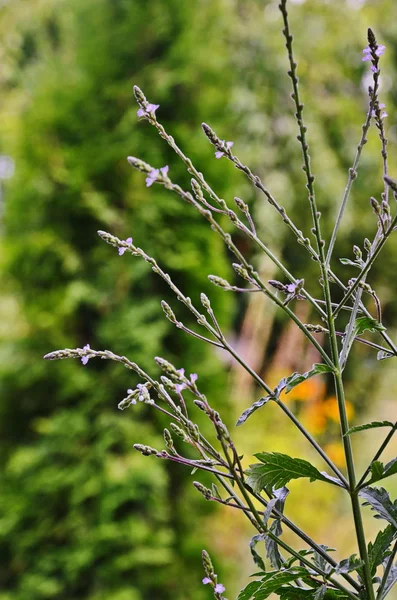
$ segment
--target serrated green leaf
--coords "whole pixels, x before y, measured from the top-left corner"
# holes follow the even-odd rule
[[[375,428],[386,427],[395,427],[395,424],[389,421],[372,421],[372,422],[360,425],[355,426],[351,428],[347,431],[345,435],[350,435],[350,434],[358,432]]]
[[[323,585],[317,589],[314,593],[313,596],[313,600],[323,600],[324,597],[327,591],[327,586],[325,585]]]
[[[370,466],[371,470],[371,478],[370,483],[376,482],[377,481],[383,478],[384,468],[384,464],[380,461],[373,461]]]
[[[318,374],[332,372],[332,368],[327,365],[323,363],[314,363],[311,370],[304,373],[303,374],[295,373],[285,379],[285,383],[286,393],[288,393],[295,387],[304,381]]]
[[[388,525],[383,531],[379,531],[373,543],[371,541],[368,545],[368,554],[369,564],[371,571],[372,576],[374,576],[376,572],[377,567],[381,565],[385,558],[390,554],[389,549],[392,542],[395,536],[396,532],[392,525]]]
[[[267,452],[254,455],[262,462],[251,465],[247,472],[247,483],[252,487],[255,492],[259,492],[266,487],[274,488],[278,488],[286,485],[290,480],[300,478],[309,478],[310,481],[319,480],[328,482],[329,480],[312,465],[308,461],[297,458],[293,458],[281,453],[274,453]]]
[[[332,566],[328,563],[323,556],[316,551],[315,550],[313,556],[315,565],[327,574],[332,570]],[[325,545],[320,544],[320,547],[326,552],[330,549]]]
[[[263,515],[263,523],[266,527],[271,514],[277,503],[277,498],[272,498],[274,499],[269,500]]]
[[[341,561],[336,565],[335,570],[335,574],[346,574],[350,572],[358,570],[364,564],[362,560],[358,558],[356,554],[354,554],[349,557]]]
[[[369,505],[375,513],[375,518],[385,519],[387,521],[392,525],[395,531],[397,530],[397,502],[392,502],[387,491],[383,488],[364,487],[359,493],[360,497],[364,499],[364,505]]]
[[[251,405],[251,406],[244,411],[239,418],[236,424],[236,426],[238,426],[242,424],[257,410],[268,403],[269,401],[274,400],[274,397],[270,396],[262,397]]]
[[[271,566],[275,569],[280,569],[284,565],[285,561],[280,552],[277,542],[268,535],[265,538],[266,555],[270,562]],[[272,523],[269,531],[275,535],[281,535],[281,529],[278,529],[278,522],[276,521]]]
[[[279,593],[280,600],[314,600],[314,595],[316,590],[298,588],[290,586],[285,586]]]
[[[253,581],[248,584],[243,590],[241,590],[238,596],[237,600],[251,600],[253,596],[253,593],[261,586],[262,582],[263,581]]]
[[[262,582],[261,586],[259,587],[253,595],[253,600],[264,600],[269,597],[272,593],[276,593],[281,590],[282,586],[305,576],[307,576],[307,572],[303,569],[297,569],[292,572],[288,571],[278,571],[274,573],[272,577]]]
[[[338,590],[334,590],[330,589],[325,586],[321,586],[314,590],[298,588],[295,588],[291,586],[286,586],[279,592],[280,596],[280,600],[348,600],[348,596]]]
[[[397,473],[397,458],[395,458],[385,465],[384,470],[384,477],[388,477],[389,476]]]
[[[355,335],[357,336],[368,330],[372,333],[379,331],[386,331],[386,328],[380,323],[373,318],[365,316],[360,317],[356,318],[354,327]]]
[[[258,543],[262,541],[264,541],[264,535],[260,534],[259,534],[252,537],[249,544],[251,554],[255,563],[261,570],[265,572],[266,568],[263,560],[259,554],[257,552],[255,548]]]
[[[374,461],[371,465],[371,478],[368,484],[371,484],[380,480],[388,477],[397,473],[397,457],[385,465],[380,461]]]

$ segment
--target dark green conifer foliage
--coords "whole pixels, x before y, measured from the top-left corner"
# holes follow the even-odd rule
[[[212,351],[179,332],[164,318],[159,300],[169,300],[177,313],[182,310],[170,298],[168,288],[154,277],[148,267],[128,256],[120,257],[100,240],[95,231],[106,228],[123,237],[133,236],[135,241],[156,257],[188,294],[197,299],[201,290],[210,294],[225,323],[230,313],[229,295],[213,294],[213,286],[205,284],[208,267],[221,276],[227,274],[222,246],[200,217],[158,186],[146,189],[143,175],[134,172],[125,159],[131,153],[158,167],[168,164],[174,179],[189,187],[184,169],[146,123],[138,123],[132,91],[133,82],[141,84],[152,101],[160,104],[159,115],[194,156],[213,163],[214,181],[223,194],[227,185],[215,171],[217,164],[199,126],[205,114],[223,115],[222,99],[230,83],[225,50],[212,29],[223,22],[221,3],[212,2],[201,15],[188,3],[109,0],[74,0],[37,8],[28,24],[15,8],[15,26],[22,28],[13,64],[18,66],[4,93],[15,94],[21,102],[15,107],[19,123],[3,137],[3,150],[15,158],[17,174],[7,188],[3,264],[3,283],[17,300],[16,318],[21,324],[13,339],[2,342],[0,430],[1,459],[0,540],[0,600],[72,599],[101,600],[181,599],[206,597],[201,585],[199,521],[208,510],[191,486],[190,474],[153,461],[149,464],[131,448],[138,440],[162,448],[162,424],[141,406],[122,416],[116,405],[137,382],[134,375],[110,363],[47,364],[41,356],[55,347],[90,344],[97,348],[113,348],[157,373],[153,355],[163,355],[190,371],[198,369],[202,383],[221,399],[225,385]],[[187,510],[195,512],[196,531],[185,532]]]

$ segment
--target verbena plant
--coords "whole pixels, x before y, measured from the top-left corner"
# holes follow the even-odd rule
[[[138,86],[133,89],[139,108],[138,117],[149,122],[182,160],[191,176],[192,193],[183,189],[169,178],[167,166],[157,169],[134,157],[127,158],[133,167],[146,174],[146,186],[156,183],[177,194],[203,216],[236,259],[233,268],[244,282],[240,288],[215,275],[208,275],[213,284],[225,290],[250,293],[261,292],[287,314],[315,348],[322,361],[303,374],[294,373],[280,381],[273,389],[252,369],[229,343],[221,329],[208,297],[202,293],[200,298],[206,314],[197,308],[154,259],[134,244],[132,238],[122,240],[104,231],[97,232],[103,240],[118,249],[119,256],[128,253],[146,260],[197,320],[201,333],[184,326],[167,303],[161,302],[165,315],[178,329],[231,354],[250,375],[263,392],[263,396],[243,412],[237,423],[241,426],[256,411],[270,402],[276,403],[326,463],[329,472],[321,472],[308,461],[269,451],[256,453],[257,462],[245,470],[230,433],[219,414],[198,387],[196,374],[187,375],[163,358],[155,359],[163,374],[157,380],[129,359],[107,350],[93,350],[88,344],[82,348],[59,350],[46,355],[46,359],[80,358],[83,364],[95,357],[117,361],[135,372],[144,380],[118,404],[121,410],[142,401],[170,418],[169,429],[164,430],[165,450],[158,450],[140,443],[133,446],[142,454],[176,462],[198,472],[212,473],[214,480],[211,489],[196,480],[193,484],[205,498],[243,512],[256,531],[250,543],[251,552],[258,569],[253,580],[239,593],[238,600],[263,600],[273,593],[285,600],[335,598],[344,599],[381,600],[387,596],[397,579],[397,501],[393,502],[385,489],[373,485],[397,472],[397,457],[386,464],[379,460],[397,429],[397,422],[382,420],[350,428],[346,410],[343,373],[354,343],[363,343],[377,351],[378,361],[397,356],[397,347],[382,324],[381,305],[376,293],[366,281],[367,275],[389,237],[397,227],[397,215],[393,217],[389,205],[390,191],[397,200],[397,183],[388,176],[387,142],[383,120],[387,115],[379,98],[380,58],[386,48],[378,43],[370,29],[363,59],[370,62],[374,82],[369,88],[368,110],[329,244],[323,239],[316,199],[297,73],[287,13],[287,0],[281,0],[279,7],[282,15],[297,126],[313,228],[314,243],[300,231],[259,177],[232,152],[233,143],[221,140],[208,125],[203,124],[204,133],[215,148],[217,158],[225,157],[251,181],[318,265],[321,298],[310,296],[303,280],[295,277],[258,235],[248,205],[238,197],[234,199],[238,210],[231,208],[214,190],[156,118],[157,105],[149,103]],[[304,478],[337,487],[350,498],[358,553],[338,562],[331,556],[329,547],[317,543],[283,513],[289,480]],[[373,122],[378,130],[382,154],[384,191],[380,202],[371,197],[370,204],[377,220],[373,240],[365,239],[362,248],[353,246],[354,258],[341,261],[358,269],[357,276],[345,283],[337,277],[330,266],[337,235],[359,164],[368,131]],[[281,399],[281,395],[309,378],[325,374],[332,378],[339,411],[341,436],[346,462],[346,476],[334,463]],[[242,232],[277,266],[285,281],[263,281],[254,267],[241,252],[223,226],[225,217]],[[350,436],[356,432],[381,427],[387,429],[387,435],[362,475],[356,475]],[[367,543],[362,521],[361,504],[369,505],[376,517],[387,523],[372,542]],[[218,581],[208,554],[203,551],[204,583],[211,586],[216,600],[225,600],[225,586]],[[296,300],[308,302],[319,323],[304,324],[292,309]],[[194,409],[202,410],[213,425],[214,441],[207,439],[194,421]],[[306,545],[302,551],[283,541],[283,528],[289,529]],[[197,457],[193,459],[176,450],[173,435],[193,447]],[[360,336],[366,331],[379,334],[384,340],[379,344]],[[340,302],[332,301],[331,283],[343,290]],[[349,316],[343,332],[336,329],[342,311]],[[255,549],[263,541],[267,558],[266,564]],[[365,306],[364,297],[374,300],[375,316]],[[194,400],[187,403],[185,392]],[[322,344],[316,334],[327,342]]]

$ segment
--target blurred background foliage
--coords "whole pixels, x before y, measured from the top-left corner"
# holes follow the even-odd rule
[[[158,117],[218,192],[230,202],[236,194],[251,204],[261,236],[289,265],[296,277],[304,277],[312,294],[320,293],[316,268],[255,189],[224,160],[217,161],[199,125],[206,120],[223,139],[234,140],[236,154],[259,174],[304,232],[309,233],[310,221],[292,106],[277,2],[272,0],[85,0],[4,0],[0,5],[1,61],[0,152],[15,161],[15,175],[2,183],[0,335],[0,600],[150,600],[200,600],[212,596],[201,584],[200,550],[204,546],[213,551],[230,595],[252,570],[247,544],[250,529],[231,512],[216,512],[193,493],[188,471],[136,455],[131,446],[137,441],[160,447],[165,421],[143,407],[120,414],[116,405],[137,381],[117,365],[91,362],[85,368],[78,362],[45,363],[40,357],[51,349],[90,345],[125,354],[155,374],[154,355],[161,355],[190,372],[198,371],[202,389],[232,421],[259,394],[238,366],[174,329],[161,313],[160,300],[165,298],[187,324],[189,317],[145,264],[118,254],[100,241],[95,232],[100,228],[134,241],[155,257],[194,301],[202,290],[209,294],[227,334],[247,360],[271,383],[293,370],[305,370],[318,358],[280,313],[258,295],[236,297],[212,288],[206,277],[209,272],[233,280],[229,259],[220,242],[198,215],[157,185],[146,189],[143,176],[130,169],[125,157],[132,153],[158,168],[169,163],[171,179],[188,189],[190,179],[183,167],[147,123],[138,123],[131,85],[138,84],[152,103],[160,104]],[[294,32],[319,204],[327,237],[344,188],[367,107],[368,64],[360,62],[368,25],[388,48],[382,60],[381,100],[387,103],[391,175],[396,174],[397,8],[394,0],[291,0],[291,27]],[[357,423],[374,416],[391,419],[393,394],[397,391],[394,361],[377,362],[373,352],[360,345],[346,374],[350,415]],[[371,130],[337,246],[337,255],[351,258],[353,245],[374,234],[375,220],[368,203],[371,194],[379,199],[382,188],[380,151],[376,131]],[[336,494],[330,498],[314,483],[310,507],[290,501],[290,513],[322,543],[337,544],[343,554],[356,549],[347,525],[348,511]],[[289,404],[342,467],[334,399],[325,379],[303,383],[288,398]],[[279,413],[271,407],[235,434],[249,464],[252,452],[275,449],[310,458],[310,451]],[[384,300],[384,324],[390,329],[396,321],[396,240],[391,241],[369,280]],[[281,278],[272,265],[238,234],[235,239],[265,278]],[[377,441],[364,435],[355,444],[358,465],[369,459]],[[345,281],[355,274],[336,260],[333,267]],[[307,323],[311,315],[303,302],[294,306]],[[304,492],[297,481],[291,488]],[[377,524],[368,519],[370,532]]]

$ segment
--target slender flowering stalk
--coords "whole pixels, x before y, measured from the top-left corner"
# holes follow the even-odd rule
[[[188,310],[205,335],[182,323],[167,302],[160,303],[165,316],[179,330],[228,353],[252,378],[262,396],[245,409],[236,424],[241,426],[270,403],[276,404],[317,452],[329,471],[320,471],[317,465],[297,457],[273,451],[267,447],[255,455],[256,462],[246,468],[232,435],[221,416],[200,388],[201,377],[156,356],[155,363],[161,374],[156,379],[128,358],[107,350],[93,350],[88,343],[82,348],[58,350],[45,355],[47,360],[79,359],[85,368],[93,358],[112,360],[133,371],[141,379],[118,404],[119,410],[138,409],[142,403],[159,412],[170,422],[163,432],[164,450],[136,442],[133,447],[143,455],[169,461],[214,478],[211,488],[196,480],[193,485],[203,498],[239,511],[247,518],[255,533],[250,543],[250,552],[257,566],[255,576],[240,593],[238,600],[262,600],[273,594],[284,600],[337,598],[341,600],[384,600],[397,580],[396,546],[397,524],[396,504],[385,489],[374,485],[397,472],[397,457],[385,464],[379,460],[397,430],[396,420],[377,421],[351,427],[348,418],[343,371],[356,341],[376,351],[378,360],[394,358],[397,354],[397,346],[384,330],[381,300],[366,279],[381,251],[397,228],[397,219],[389,205],[389,190],[397,197],[397,182],[388,175],[387,139],[385,130],[386,108],[379,98],[380,57],[385,53],[385,46],[377,43],[373,30],[368,30],[368,45],[363,52],[363,61],[370,63],[374,79],[369,91],[369,106],[327,252],[321,230],[302,103],[286,0],[279,1],[288,58],[293,100],[310,213],[313,223],[314,247],[259,178],[232,153],[233,142],[220,139],[207,124],[202,125],[205,134],[214,147],[216,159],[226,158],[254,184],[281,217],[295,237],[317,264],[320,287],[314,295],[310,295],[302,277],[295,276],[259,235],[249,207],[241,198],[235,197],[236,212],[215,191],[158,120],[156,114],[159,105],[150,103],[138,87],[134,88],[138,118],[149,122],[183,162],[191,176],[192,191],[186,191],[170,179],[168,166],[155,168],[136,157],[128,157],[129,163],[144,174],[147,188],[158,183],[174,193],[203,216],[236,261],[231,265],[242,283],[238,285],[215,275],[209,275],[210,281],[223,291],[242,293],[261,293],[295,324],[321,360],[304,373],[295,373],[282,378],[273,389],[231,345],[206,294],[199,295],[204,314],[160,266],[156,260],[135,244],[132,237],[122,240],[110,233],[99,231],[99,236],[117,250],[119,256],[130,255],[145,260]],[[319,544],[288,517],[286,507],[289,481],[301,478],[322,485],[331,485],[349,497],[352,511],[351,526],[357,541],[357,553],[341,560],[332,557],[327,546]],[[359,268],[358,276],[345,282],[337,278],[329,266],[335,252],[337,235],[364,148],[371,121],[378,128],[383,167],[382,179],[384,190],[380,201],[371,195],[369,208],[376,216],[376,231],[372,242],[367,239],[352,248],[354,260],[341,259],[343,263]],[[293,410],[282,399],[282,395],[314,376],[327,378],[327,384],[333,385],[339,411],[340,434],[345,456],[346,473],[333,463]],[[350,436],[379,427],[389,428],[388,433],[361,477],[357,477]],[[279,272],[274,280],[264,281],[223,224],[225,219],[271,260]],[[225,600],[226,585],[218,581],[209,553],[203,550],[204,585],[211,589],[215,600]],[[379,532],[374,542],[368,542],[363,525],[361,504],[369,506],[377,518],[387,521],[387,528]],[[297,302],[307,302],[317,318],[313,323],[304,323],[294,309]],[[208,439],[194,421],[198,410],[211,424],[214,440]],[[303,550],[285,541],[282,528],[288,529],[307,545]],[[331,282],[343,289],[343,298],[338,303],[331,295]],[[349,318],[344,331],[336,324],[342,310]],[[371,333],[381,335],[387,347],[366,338]],[[256,550],[257,544],[263,544],[265,558]],[[362,299],[370,299],[372,315]]]

